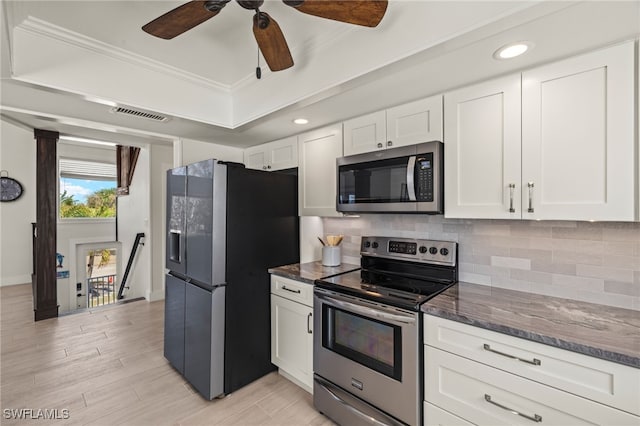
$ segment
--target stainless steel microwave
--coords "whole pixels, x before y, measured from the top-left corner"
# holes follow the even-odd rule
[[[365,212],[393,212],[438,214],[443,213],[443,142],[433,141],[425,143],[344,157],[337,159],[337,211],[348,213]]]

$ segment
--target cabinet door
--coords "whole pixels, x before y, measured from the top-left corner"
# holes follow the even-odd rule
[[[528,192],[523,195],[523,218],[535,219],[606,220],[634,220],[634,101],[634,42],[624,44],[554,63],[523,73],[522,105],[523,109],[523,148],[522,190]],[[529,212],[529,183],[533,184],[531,200],[533,211]]]
[[[272,294],[271,299],[271,361],[281,369],[311,389],[313,385],[313,346],[312,329],[313,325],[312,308]]]
[[[468,87],[446,94],[444,99],[445,117],[445,217],[454,218],[520,218],[521,126],[521,83],[519,74]]]
[[[184,375],[184,345],[185,341],[184,337],[185,315],[185,282],[171,275],[167,274],[165,280],[165,297],[164,338],[164,356],[177,371]]]
[[[288,138],[266,144],[268,149],[266,150],[268,156],[267,161],[267,170],[273,171],[298,167],[298,148],[297,137],[293,136]]]
[[[343,122],[344,134],[344,156],[374,151],[380,149],[384,149],[387,143],[386,136],[386,115],[384,110],[370,114]]]
[[[302,134],[298,136],[299,162],[299,210],[300,216],[339,216],[336,210],[336,192],[337,188],[336,177],[336,159],[342,156],[342,125],[338,124]]]
[[[387,140],[386,147],[392,147],[403,146],[436,140],[443,141],[443,111],[442,96],[439,95],[428,98],[397,106],[386,111],[387,131]]]
[[[244,163],[247,168],[261,170],[266,170],[267,160],[266,156],[268,152],[265,152],[264,145],[260,145],[256,147],[247,148],[244,152]]]

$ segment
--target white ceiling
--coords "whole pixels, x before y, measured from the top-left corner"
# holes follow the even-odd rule
[[[244,147],[266,142],[477,81],[639,36],[640,32],[640,1],[534,2],[512,1],[390,1],[386,16],[376,29],[364,28],[304,15],[276,0],[267,0],[262,9],[278,21],[289,43],[295,63],[294,68],[271,74],[262,59],[263,80],[254,79],[258,51],[251,29],[251,12],[232,2],[212,19],[170,41],[151,37],[139,27],[183,2],[177,1],[48,1],[2,1],[3,20],[0,106],[3,118],[30,126],[80,136],[123,142],[166,141],[184,138]],[[531,40],[536,48],[522,57],[511,61],[496,61],[490,56],[497,47],[516,40]],[[171,117],[163,123],[112,114],[109,110],[115,104],[142,108]],[[306,116],[311,122],[306,127],[291,124],[296,116]]]

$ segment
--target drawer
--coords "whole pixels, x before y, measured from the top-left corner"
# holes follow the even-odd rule
[[[635,414],[640,416],[640,370],[635,368],[515,337],[429,315],[424,315],[425,344],[489,365],[592,400]]]
[[[538,423],[545,425],[638,425],[640,421],[639,417],[538,383],[431,347],[425,346],[425,400],[465,419],[477,425],[532,425]]]
[[[423,406],[424,410],[424,415],[423,426],[473,426],[473,424],[440,408],[425,401]]]
[[[313,307],[313,291],[314,285],[275,275],[271,275],[271,293],[278,295],[287,299],[301,303],[309,307]]]

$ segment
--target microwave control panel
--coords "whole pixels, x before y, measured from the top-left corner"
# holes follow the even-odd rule
[[[433,179],[434,181],[433,164],[433,153],[426,154],[420,155],[416,158],[415,175],[416,197],[417,201],[430,202],[434,201],[434,186]]]

